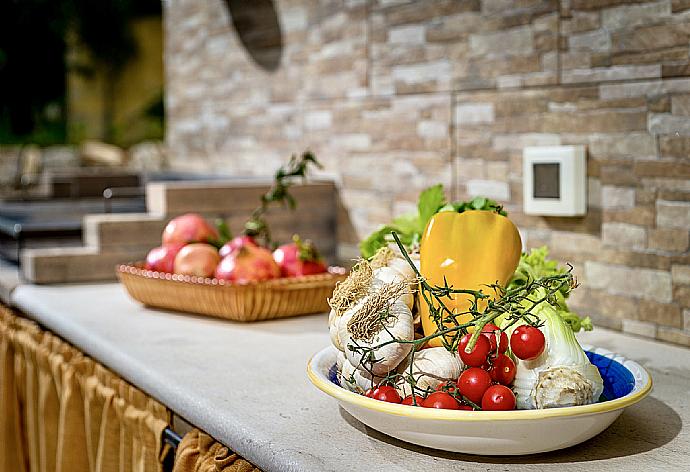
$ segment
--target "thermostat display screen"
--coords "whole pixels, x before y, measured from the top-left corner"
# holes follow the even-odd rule
[[[533,163],[533,198],[549,198],[558,199],[561,197],[560,192],[560,163]]]
[[[528,215],[551,216],[580,216],[586,214],[587,181],[586,150],[583,145],[560,145],[558,146],[528,146],[523,149],[522,169],[523,173],[523,212]]]

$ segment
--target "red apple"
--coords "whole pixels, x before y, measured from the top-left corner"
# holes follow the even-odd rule
[[[219,253],[222,258],[226,257],[228,255],[235,250],[243,246],[248,245],[255,246],[259,246],[258,242],[251,236],[245,235],[237,236],[227,243],[221,247]]]
[[[212,226],[201,216],[195,213],[189,213],[177,217],[168,222],[164,230],[162,237],[163,244],[180,243],[203,243],[219,239],[218,231]]]
[[[270,251],[261,247],[249,245],[245,245],[232,252],[224,258],[218,266],[215,273],[216,278],[230,281],[241,284],[272,279],[280,277],[280,269],[274,260]]]
[[[175,258],[174,265],[174,270],[175,274],[191,275],[203,277],[211,277],[221,259],[216,248],[208,244],[199,243],[185,245],[178,253]]]
[[[283,277],[291,277],[316,274],[327,272],[327,267],[312,242],[308,240],[302,242],[298,236],[294,236],[292,243],[282,245],[273,252],[273,257],[281,269],[281,273]]]
[[[183,243],[173,243],[154,248],[150,250],[146,258],[146,262],[145,269],[150,270],[171,273],[174,271],[174,261],[177,254],[184,245]]]

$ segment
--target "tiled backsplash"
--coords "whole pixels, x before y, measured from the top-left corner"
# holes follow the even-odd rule
[[[527,247],[549,244],[555,257],[573,263],[582,286],[572,295],[575,308],[592,316],[598,324],[690,346],[690,64],[690,1],[666,0],[633,3],[611,0],[529,1],[497,0],[357,1],[281,0],[273,3],[282,32],[281,63],[273,73],[262,70],[251,58],[234,29],[224,0],[173,0],[165,3],[168,142],[174,167],[267,176],[292,153],[311,148],[340,182],[341,196],[356,232],[341,233],[341,255],[351,256],[357,237],[412,206],[421,188],[442,181],[454,199],[480,194],[502,200],[521,229]],[[522,214],[521,153],[525,145],[586,144],[588,151],[589,212],[582,218],[541,218]]]

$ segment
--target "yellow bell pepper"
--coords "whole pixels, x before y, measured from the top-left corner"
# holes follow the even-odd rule
[[[522,244],[518,229],[508,218],[493,211],[477,210],[469,210],[461,213],[450,211],[443,211],[432,217],[422,235],[420,253],[420,271],[430,285],[444,285],[444,278],[449,285],[456,289],[482,290],[486,294],[495,298],[497,294],[485,285],[497,283],[505,286],[513,275],[520,260]],[[466,323],[472,319],[472,315],[463,313],[470,309],[474,296],[466,294],[454,294],[450,300],[444,299],[443,303],[454,313],[458,313],[456,320],[460,323]],[[437,326],[432,319],[429,307],[425,301],[420,298],[421,318],[424,334],[428,336],[438,331]],[[441,337],[430,340],[432,346],[442,346]],[[478,307],[480,311],[486,307],[487,300],[479,300]]]

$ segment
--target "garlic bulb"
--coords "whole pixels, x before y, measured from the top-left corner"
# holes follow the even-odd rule
[[[344,353],[342,351],[338,351],[336,355],[336,366],[339,373],[342,371],[342,368],[346,360]]]
[[[457,355],[448,351],[443,347],[432,347],[414,353],[414,357],[411,368],[410,366],[411,355],[398,367],[397,372],[403,376],[398,379],[395,386],[399,394],[403,397],[412,394],[412,388],[407,380],[411,375],[415,382],[415,386],[422,390],[429,388],[433,390],[441,384],[448,381],[456,381],[462,372],[463,364]]]
[[[338,330],[340,321],[342,317],[335,315],[335,311],[331,310],[329,317],[329,330],[330,338],[332,343],[341,353],[344,349],[338,335]]]
[[[561,366],[549,369],[539,372],[538,384],[534,390],[534,406],[538,409],[580,405],[592,403],[594,395],[593,388],[593,382],[588,381],[578,370],[568,367]]]
[[[341,386],[353,392],[362,393],[368,389],[378,384],[383,380],[381,377],[373,376],[369,373],[353,366],[348,360],[343,358],[343,364],[339,371],[338,379]]]
[[[337,283],[332,295],[328,302],[331,307],[329,315],[329,332],[332,344],[339,350],[343,351],[343,345],[338,333],[340,320],[344,313],[373,290],[373,271],[368,261],[362,260],[355,265],[348,276],[344,281]]]
[[[359,310],[363,305],[366,299],[362,299],[350,308],[341,316],[335,316],[330,328],[330,334],[333,345],[339,350],[345,352],[345,345],[347,334],[347,326],[350,320]]]
[[[603,382],[599,371],[589,360],[579,344],[572,330],[553,307],[546,302],[542,302],[532,312],[546,323],[540,328],[544,335],[546,343],[544,351],[537,359],[524,361],[517,359],[514,386],[518,409],[539,409],[583,405],[597,402],[603,390]]]
[[[417,276],[414,270],[404,258],[397,257],[390,260],[387,267],[394,269],[400,273],[402,277],[412,284],[416,284],[417,280]]]
[[[412,349],[412,343],[391,342],[385,345],[380,345],[395,340],[410,341],[414,339],[413,321],[411,312],[407,305],[395,296],[391,298],[390,290],[384,286],[383,290],[374,293],[364,299],[352,309],[347,311],[341,318],[338,331],[340,340],[344,347],[345,356],[349,362],[364,371],[368,371],[380,376],[384,376],[396,368]],[[387,315],[379,323],[377,322],[383,314]],[[397,286],[402,287],[403,283]]]
[[[380,248],[370,260],[371,268],[375,270],[382,267],[390,267],[399,271],[401,275],[412,282],[416,282],[417,275],[406,259],[404,255],[396,244],[390,244],[390,245]],[[420,266],[420,258],[419,253],[407,254],[418,270]]]
[[[400,282],[405,282],[409,285],[411,281],[402,275],[400,271],[390,267],[382,267],[373,271],[374,280],[373,283],[374,289],[378,289],[385,284],[390,284]],[[414,296],[411,290],[406,290],[401,296],[402,301],[406,304],[408,308],[412,309],[414,302]]]
[[[408,254],[408,255],[418,271],[420,270],[421,262],[421,258],[419,253],[417,252],[418,253],[414,253]]]

